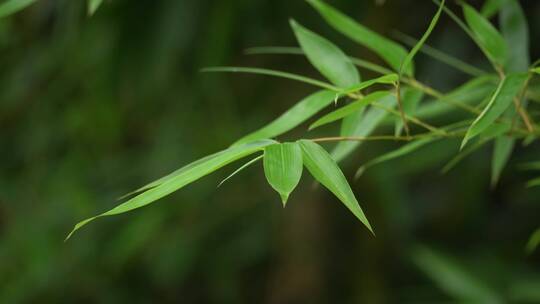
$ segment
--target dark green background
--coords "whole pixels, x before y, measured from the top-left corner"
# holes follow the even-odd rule
[[[106,1],[93,17],[86,17],[84,0],[41,0],[22,12],[0,22],[0,303],[433,303],[458,301],[441,283],[453,278],[443,270],[429,276],[413,262],[431,249],[453,262],[443,267],[458,268],[512,302],[539,303],[540,278],[538,253],[527,256],[524,251],[525,242],[540,222],[540,188],[524,189],[524,183],[533,176],[515,168],[521,162],[538,159],[539,143],[516,151],[497,189],[489,189],[491,144],[465,160],[446,176],[438,171],[459,148],[459,140],[429,146],[408,157],[372,169],[354,183],[354,169],[367,160],[397,145],[376,142],[365,145],[342,166],[361,204],[376,231],[376,239],[326,190],[312,188],[312,179],[306,174],[284,210],[277,194],[266,184],[260,163],[216,189],[218,182],[237,167],[232,165],[148,207],[123,215],[99,220],[80,231],[67,244],[62,241],[75,222],[115,206],[115,198],[196,159],[226,147],[236,139],[261,126],[314,90],[306,85],[262,76],[199,73],[201,67],[217,65],[254,66],[281,69],[320,78],[303,57],[243,55],[245,47],[296,44],[287,22],[292,17],[335,42],[349,54],[380,62],[374,55],[337,34],[302,0],[216,0]],[[390,35],[396,29],[420,38],[436,8],[430,1],[388,1],[380,7],[372,1],[328,1],[380,33]],[[473,64],[488,66],[478,50],[446,15],[428,42]],[[466,81],[469,77],[419,54],[417,78],[444,91]],[[540,2],[523,0],[529,18],[533,59],[540,57]],[[305,132],[305,126],[282,139],[293,139]],[[337,129],[330,127],[322,133],[334,135]],[[375,76],[363,71],[363,78]]]

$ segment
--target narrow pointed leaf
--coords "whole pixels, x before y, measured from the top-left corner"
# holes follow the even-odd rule
[[[536,68],[531,69],[531,71],[537,74],[540,74],[540,67],[536,67]]]
[[[100,217],[114,215],[123,213],[145,206],[158,200],[209,174],[234,161],[254,153],[262,150],[267,146],[276,142],[269,140],[260,140],[239,146],[229,148],[214,156],[198,162],[192,166],[160,184],[136,196],[108,211],[80,222],[75,226],[66,239],[68,239],[79,229],[90,222]]]
[[[384,37],[362,25],[333,7],[320,0],[307,0],[319,13],[325,19],[327,23],[339,32],[356,42],[366,47],[377,54],[383,59],[392,67],[394,71],[399,71],[402,63],[404,59],[407,55],[407,51],[400,45]],[[412,64],[404,70],[406,75],[413,75],[413,66]]]
[[[247,162],[243,165],[234,171],[220,182],[218,185],[218,187],[219,187],[225,183],[227,181],[245,169],[251,165],[258,161],[264,157],[264,155],[261,155]]]
[[[505,70],[508,72],[527,72],[530,64],[530,58],[529,49],[530,47],[528,23],[525,14],[518,1],[519,0],[505,0],[503,5],[500,11],[499,20],[502,35],[508,47],[508,59],[505,65]]]
[[[351,87],[345,89],[340,92],[343,94],[347,94],[357,92],[372,86],[376,84],[392,84],[396,82],[399,78],[397,74],[393,73],[391,74],[383,75],[383,76],[365,81]]]
[[[370,94],[359,100],[353,102],[345,106],[327,114],[322,117],[310,125],[309,129],[311,130],[338,120],[353,114],[358,111],[364,108],[371,103],[378,100],[379,100],[391,94],[389,91],[379,91]]]
[[[282,200],[283,205],[285,206],[291,192],[295,189],[299,182],[302,174],[303,165],[302,160],[302,152],[298,143],[284,143],[267,146],[265,149],[264,156],[264,170],[266,178],[272,188],[278,192]]]
[[[540,170],[540,161],[538,162],[532,162],[523,164],[519,166],[522,170]]]
[[[342,90],[330,84],[317,80],[303,76],[291,73],[286,72],[267,69],[260,68],[242,67],[210,67],[200,70],[203,72],[217,72],[240,73],[259,74],[294,80],[316,86],[322,88],[335,91],[339,91]]]
[[[501,35],[493,25],[484,17],[468,4],[463,4],[463,10],[466,21],[473,33],[479,46],[484,50],[491,61],[503,66],[505,63],[508,55],[507,48],[505,41]]]
[[[334,84],[339,87],[344,88],[350,87],[360,82],[360,76],[356,68],[349,58],[335,45],[326,39],[307,29],[295,21],[291,19],[291,26],[302,49],[313,66],[324,76]]]
[[[273,138],[282,134],[294,128],[333,102],[337,96],[335,92],[329,91],[319,91],[303,99],[279,117],[264,127],[256,131],[245,136],[232,145],[235,146],[258,139]]]
[[[501,7],[506,1],[507,0],[486,0],[480,11],[481,13],[484,17],[489,19],[499,11]]]
[[[439,19],[445,4],[445,0],[442,0],[439,6],[438,10],[432,19],[427,29],[421,38],[413,48],[407,55],[401,64],[400,70],[398,71],[401,76],[405,70],[406,71],[408,67],[411,63],[414,57],[421,48],[435,27]]]
[[[523,86],[527,78],[527,74],[510,74],[503,79],[500,83],[494,94],[492,96],[488,104],[470,127],[462,143],[462,148],[467,142],[467,141],[486,130],[495,120],[501,116],[504,112],[512,103],[513,99],[519,92]]]
[[[387,115],[386,111],[382,109],[372,107],[363,114],[358,112],[359,115],[353,114],[348,116],[343,120],[340,135],[343,136],[369,136]],[[361,142],[344,141],[338,143],[336,147],[332,151],[332,156],[335,161],[338,162],[342,160],[353,152],[356,148],[360,146]],[[378,101],[381,105],[391,108],[395,107],[397,102],[395,96],[389,95]]]
[[[104,1],[102,0],[88,0],[88,15],[90,15],[90,16],[94,14],[102,3]]]
[[[24,9],[32,4],[38,0],[8,0],[3,2],[0,5],[0,18],[6,17]]]
[[[540,186],[540,177],[532,180],[531,180],[527,183],[527,187],[536,187]]]
[[[538,228],[530,237],[530,238],[526,246],[526,250],[527,254],[532,254],[536,248],[540,245],[540,228]],[[540,177],[538,180],[538,185],[540,185]]]
[[[373,231],[370,224],[359,205],[345,177],[339,167],[328,153],[320,145],[308,140],[301,140],[299,143],[302,150],[303,160],[304,164],[313,177],[337,197],[373,234]]]

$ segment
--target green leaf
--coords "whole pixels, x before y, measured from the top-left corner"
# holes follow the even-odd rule
[[[422,91],[410,88],[402,91],[403,110],[406,115],[412,116],[415,114],[416,110],[424,95]],[[403,128],[403,121],[401,118],[397,118],[395,126],[395,135],[400,136],[402,132]]]
[[[88,15],[90,16],[94,14],[101,4],[102,4],[103,0],[88,0]]]
[[[414,57],[421,48],[435,27],[439,19],[445,4],[445,0],[442,0],[439,6],[438,10],[432,19],[427,29],[419,41],[407,55],[401,64],[399,71],[399,74],[402,75],[404,71],[406,71],[408,67],[411,63]]]
[[[540,67],[536,67],[536,68],[531,69],[531,71],[537,74],[540,74]]]
[[[303,99],[279,117],[264,127],[243,137],[232,145],[234,146],[259,139],[268,138],[273,138],[282,134],[294,128],[330,104],[337,96],[335,92],[329,91],[319,91]]]
[[[514,147],[515,139],[508,136],[501,136],[496,139],[494,149],[492,161],[492,168],[491,183],[492,187],[496,186],[500,178],[501,174],[507,163],[510,157]]]
[[[272,140],[259,140],[239,146],[229,148],[210,157],[205,158],[204,161],[198,161],[177,173],[168,177],[156,186],[136,196],[108,211],[77,223],[66,239],[68,239],[79,229],[90,222],[100,217],[109,216],[123,213],[145,206],[158,200],[163,197],[168,195],[201,178],[232,162],[249,155],[262,150],[267,146],[276,143]]]
[[[345,177],[340,169],[329,154],[320,145],[308,140],[300,140],[299,143],[302,150],[303,162],[306,167],[313,177],[337,197],[373,234],[373,230],[370,224],[359,205]]]
[[[473,123],[467,132],[461,146],[464,147],[467,141],[486,130],[495,120],[499,118],[512,103],[513,99],[519,92],[522,88],[527,78],[527,74],[510,74],[503,79],[492,96],[488,104]]]
[[[540,161],[538,162],[532,162],[523,164],[518,167],[523,170],[540,170]]]
[[[502,303],[498,294],[468,270],[466,266],[459,263],[453,259],[427,247],[421,246],[417,246],[412,252],[411,256],[413,261],[418,267],[421,270],[437,284],[441,290],[456,300],[469,303]]]
[[[367,136],[372,133],[388,113],[383,109],[371,107],[364,115],[359,111],[355,114],[348,116],[343,120],[340,135],[345,137],[350,136]],[[362,143],[357,141],[343,141],[338,143],[331,153],[334,160],[338,162],[342,160],[355,150]],[[395,96],[391,95],[382,98],[379,102],[382,105],[391,108],[395,107],[397,102]]]
[[[340,91],[341,89],[327,83],[306,77],[299,75],[286,72],[278,71],[267,69],[260,68],[242,67],[209,67],[201,70],[201,72],[218,72],[241,73],[245,73],[266,75],[271,76],[293,80],[306,83],[326,89],[336,91]]]
[[[508,72],[527,72],[530,64],[529,44],[529,32],[527,20],[522,8],[517,0],[505,0],[500,12],[499,19],[499,23],[501,28],[501,32],[508,48],[508,59],[505,65],[505,70]]]
[[[335,45],[326,39],[300,25],[295,20],[290,20],[291,26],[302,49],[313,66],[332,83],[342,88],[350,87],[360,82],[360,76],[356,68],[347,55],[346,55]]]
[[[425,138],[419,139],[408,143],[395,150],[392,151],[377,157],[363,165],[356,171],[355,178],[359,178],[367,169],[375,165],[404,156],[408,154],[413,152],[429,143],[431,143],[438,138],[432,137],[427,137]]]
[[[486,0],[484,4],[481,9],[481,14],[486,18],[490,18],[494,15],[499,11],[501,7],[507,0]]]
[[[463,10],[466,21],[473,33],[480,48],[482,48],[491,61],[503,66],[505,65],[507,58],[507,47],[504,39],[494,26],[484,17],[468,4],[463,4]]]
[[[219,187],[225,183],[228,180],[233,177],[240,172],[256,162],[264,157],[264,155],[261,155],[247,162],[243,165],[234,171],[220,182],[218,185],[218,187]]]
[[[322,117],[309,126],[309,130],[311,130],[338,120],[353,114],[362,109],[374,101],[379,100],[391,94],[389,91],[378,91],[368,95],[361,99],[351,103],[345,106],[327,114]]]
[[[303,165],[302,160],[302,152],[298,143],[284,143],[267,146],[265,149],[264,156],[264,170],[266,178],[272,188],[278,192],[282,200],[283,206],[285,206],[291,192],[295,189],[299,182],[302,174]]]
[[[0,18],[6,17],[24,9],[37,1],[35,0],[9,0],[2,2],[0,5]]]
[[[347,94],[357,92],[369,87],[370,87],[376,84],[392,84],[396,82],[399,78],[397,74],[391,73],[393,74],[389,74],[381,76],[377,78],[368,80],[360,83],[351,87],[345,89],[340,92],[343,94]]]
[[[530,237],[530,238],[526,246],[526,250],[527,254],[532,254],[536,248],[540,245],[540,228],[538,228]],[[539,181],[539,186],[540,184],[540,178]]]
[[[401,64],[407,55],[407,51],[400,45],[376,33],[362,25],[333,7],[320,0],[307,0],[319,13],[325,19],[327,23],[339,32],[356,42],[366,47],[377,54],[383,59],[392,67],[394,71],[400,71]],[[413,76],[413,68],[412,64],[405,71],[405,75]]]

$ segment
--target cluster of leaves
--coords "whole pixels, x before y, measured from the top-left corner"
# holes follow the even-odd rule
[[[278,47],[251,48],[250,53],[263,53],[303,55],[329,82],[322,81],[281,71],[247,67],[218,67],[204,69],[210,72],[234,72],[253,73],[286,78],[319,87],[320,90],[306,97],[276,119],[260,129],[241,138],[228,148],[194,162],[123,197],[133,197],[109,211],[78,223],[69,235],[96,218],[123,213],[149,204],[235,161],[253,154],[262,153],[233,172],[226,180],[262,158],[265,175],[269,183],[279,194],[285,206],[289,196],[298,184],[305,166],[318,182],[329,190],[373,233],[371,226],[359,205],[338,163],[355,151],[363,141],[374,140],[404,141],[404,145],[361,166],[357,172],[357,176],[373,165],[403,156],[437,140],[462,138],[461,151],[442,169],[446,172],[467,155],[489,142],[495,141],[492,163],[492,183],[496,184],[518,139],[526,145],[538,138],[540,130],[527,110],[528,100],[539,102],[540,98],[528,87],[533,74],[540,74],[539,61],[531,66],[528,51],[529,39],[525,16],[517,0],[487,1],[480,12],[468,4],[462,3],[464,22],[445,6],[445,1],[437,2],[438,9],[423,36],[418,41],[402,34],[402,40],[413,47],[409,52],[399,44],[372,31],[321,0],[306,0],[333,29],[375,53],[387,63],[386,67],[348,56],[332,42],[292,20],[290,24],[301,48]],[[440,19],[443,11],[469,35],[492,65],[493,72],[487,72],[426,45],[426,41]],[[466,83],[448,93],[443,93],[415,79],[414,57],[421,51],[472,76]],[[334,137],[316,138],[280,143],[273,139],[300,125],[331,104],[345,104],[310,124],[309,130],[337,121],[341,122],[340,134]],[[469,118],[441,126],[432,125],[425,121],[457,110],[470,114]],[[371,135],[378,127],[389,122],[395,122],[395,132],[391,135]],[[378,78],[363,81],[357,67],[381,74]],[[338,142],[330,154],[317,142]],[[501,32],[488,19],[499,13]],[[96,9],[101,1],[91,1],[91,12]],[[530,181],[529,186],[540,186],[540,179]],[[529,164],[528,169],[539,170],[538,164]]]

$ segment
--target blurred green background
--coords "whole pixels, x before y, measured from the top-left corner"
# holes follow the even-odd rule
[[[302,84],[262,76],[199,73],[201,67],[217,65],[255,66],[279,69],[319,77],[302,56],[243,55],[245,49],[253,46],[296,45],[287,20],[292,17],[338,44],[350,55],[379,62],[375,55],[343,38],[326,25],[304,1],[278,0],[212,0],[108,1],[91,17],[87,17],[85,0],[41,0],[25,10],[0,22],[0,303],[483,303],[540,303],[540,253],[526,254],[523,249],[530,235],[540,224],[540,188],[524,189],[530,175],[515,168],[518,163],[538,159],[540,144],[517,149],[497,189],[489,187],[491,144],[466,159],[452,172],[441,176],[440,169],[459,149],[459,140],[432,145],[402,159],[375,167],[355,182],[351,179],[357,166],[397,145],[386,143],[367,143],[342,165],[361,204],[376,231],[376,239],[326,190],[312,188],[312,180],[305,177],[285,208],[265,180],[260,163],[217,188],[219,181],[238,166],[234,164],[148,207],[123,215],[99,220],[80,231],[67,244],[62,241],[75,222],[113,207],[119,196],[196,159],[226,147],[236,139],[271,120],[314,89]],[[331,3],[378,32],[391,36],[395,29],[419,38],[436,8],[430,1],[335,1]],[[488,65],[474,45],[446,15],[428,42],[475,65]],[[468,80],[467,76],[420,54],[417,59],[419,79],[444,91]],[[530,21],[532,59],[540,58],[540,1],[522,1]],[[304,126],[285,139],[302,135]],[[362,70],[364,78],[375,76]]]

